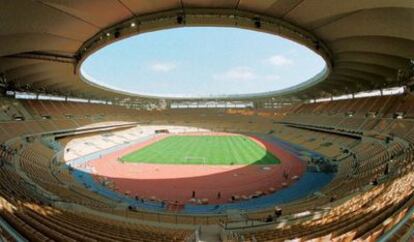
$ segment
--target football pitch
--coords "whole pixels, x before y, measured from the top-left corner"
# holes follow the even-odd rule
[[[189,164],[212,165],[222,165],[269,164],[276,164],[281,163],[279,159],[265,149],[249,138],[241,135],[234,136],[170,136],[157,142],[121,157],[122,162],[140,163],[173,164]]]

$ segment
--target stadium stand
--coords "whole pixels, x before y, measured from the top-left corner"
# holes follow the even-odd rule
[[[259,241],[274,238],[293,238],[314,239],[320,237],[334,239],[354,238],[375,239],[384,234],[400,222],[412,205],[413,182],[414,182],[412,145],[404,138],[407,132],[398,132],[400,120],[394,119],[389,123],[388,133],[380,132],[376,134],[369,133],[365,137],[363,128],[359,133],[354,129],[342,126],[333,120],[320,125],[317,120],[312,123],[307,120],[321,119],[320,114],[309,114],[310,119],[303,119],[300,113],[293,112],[274,123],[267,122],[266,130],[276,130],[273,137],[317,151],[333,159],[339,164],[337,173],[333,181],[319,192],[324,196],[313,196],[279,206],[283,209],[283,220],[270,225],[264,223],[260,226],[254,226],[255,232],[241,233],[246,241],[254,237]],[[35,240],[42,240],[45,236],[52,239],[61,236],[75,237],[73,230],[65,229],[66,223],[71,224],[70,217],[82,215],[65,212],[51,205],[50,201],[57,199],[62,202],[77,204],[111,214],[123,214],[112,210],[116,205],[113,201],[95,194],[76,182],[67,170],[60,171],[52,161],[56,152],[41,139],[37,138],[32,139],[22,138],[30,133],[29,129],[11,129],[11,137],[23,137],[18,141],[2,146],[2,157],[6,157],[8,164],[1,168],[2,178],[8,178],[2,182],[3,206],[8,209],[3,210],[5,220],[13,225],[21,224],[19,232]],[[74,145],[90,141],[93,149],[74,151],[80,158],[93,150],[104,149],[134,138],[133,132],[140,132],[141,127],[115,132],[111,139],[103,140],[101,133],[94,136],[86,134],[77,139]],[[212,113],[210,123],[218,122],[219,131],[231,122],[233,129],[246,132],[257,132],[256,127],[251,125],[251,115],[229,113],[219,116]],[[169,117],[175,120],[174,124],[202,125],[202,121],[197,118],[198,109],[194,113],[166,111]],[[273,209],[248,213],[249,220],[256,221],[264,219]],[[304,211],[310,211],[314,215],[306,219],[293,219],[294,215]],[[194,218],[176,215],[176,223],[193,223]],[[129,232],[132,236],[126,238],[135,239],[133,234],[148,233],[150,237],[153,229],[133,228],[141,232]],[[52,230],[40,224],[62,224],[63,228]],[[62,147],[69,144],[73,138],[70,136],[59,141]],[[191,233],[187,232],[170,232],[179,238],[183,238]],[[39,224],[44,218],[39,216],[50,213],[54,215]],[[64,130],[68,128],[50,119],[58,128]],[[138,214],[128,212],[128,217],[143,218]],[[357,134],[358,138],[339,134],[338,131],[349,134]],[[84,232],[75,236],[91,236],[86,228]],[[393,140],[386,142],[383,137],[392,134]],[[158,220],[157,216],[148,216],[147,221]],[[332,143],[334,147],[322,148],[325,143]],[[302,109],[310,110],[313,105],[303,105]],[[42,192],[48,195],[49,201],[38,194]],[[102,231],[102,235],[117,240],[113,237]],[[104,121],[114,120],[109,114]],[[255,122],[274,116],[265,117],[261,116]],[[225,221],[228,227],[232,226],[232,221]],[[382,119],[378,118],[378,125],[382,125]],[[172,221],[165,215],[165,222]],[[233,122],[235,114],[239,122]],[[217,216],[221,221],[226,217]],[[165,124],[169,125],[169,120],[164,120]],[[55,115],[59,116],[61,112],[56,111]],[[371,185],[374,180],[379,184]],[[279,223],[286,224],[280,228]],[[388,175],[384,175],[386,168]],[[146,114],[141,112],[140,117]]]
[[[0,0],[0,225],[0,241],[131,241],[301,241],[414,241],[414,64],[413,60],[414,6],[411,0],[389,1],[272,1],[114,1],[14,1]],[[278,92],[233,96],[174,99],[129,94],[92,84],[80,74],[80,64],[94,51],[118,40],[143,32],[183,26],[212,26],[239,27],[277,34],[302,44],[321,56],[326,61],[326,68],[312,79],[292,88]],[[219,205],[167,204],[156,199],[131,197],[103,187],[87,173],[89,160],[151,138],[157,130],[180,133],[213,132],[239,133],[257,137],[286,151],[305,162],[307,173],[291,186],[263,196]],[[199,105],[204,102],[215,103],[215,108]],[[236,108],[241,103],[247,103],[246,107]],[[214,240],[204,239],[213,234]]]

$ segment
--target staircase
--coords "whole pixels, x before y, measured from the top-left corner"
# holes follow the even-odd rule
[[[204,225],[206,226],[201,226],[199,240],[196,242],[219,242],[221,241],[220,236],[221,227],[218,225]]]

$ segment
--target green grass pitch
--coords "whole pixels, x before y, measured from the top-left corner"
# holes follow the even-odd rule
[[[189,164],[212,165],[219,165],[264,164],[276,164],[281,163],[279,159],[265,149],[249,138],[241,135],[236,136],[171,136],[124,156],[120,159],[124,162],[143,163],[172,164]]]

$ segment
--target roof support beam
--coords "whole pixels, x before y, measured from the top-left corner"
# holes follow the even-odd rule
[[[41,60],[47,61],[64,63],[75,64],[77,63],[77,59],[75,57],[71,56],[67,56],[59,54],[44,52],[28,52],[26,53],[22,53],[6,56],[4,57],[9,58],[32,59]]]

